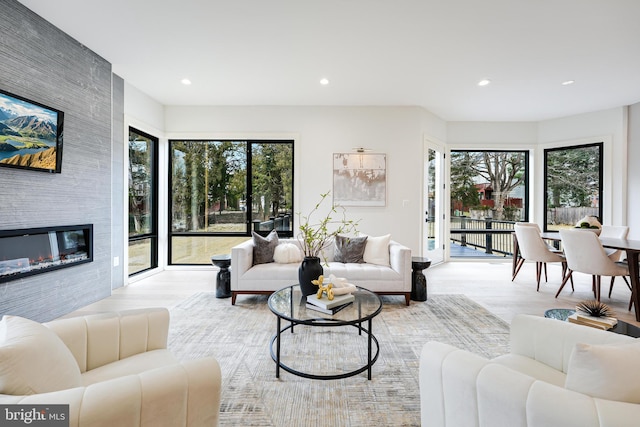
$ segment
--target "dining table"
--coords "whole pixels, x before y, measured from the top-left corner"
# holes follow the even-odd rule
[[[632,290],[632,298],[636,321],[640,322],[640,286],[640,271],[638,263],[640,255],[640,240],[634,240],[604,237],[600,239],[603,247],[613,249],[621,250],[625,251],[629,269],[630,283]],[[515,233],[512,233],[513,239],[513,258],[512,273],[515,272],[519,256],[519,247]],[[554,242],[561,242],[560,233],[548,231],[541,234],[542,239]]]

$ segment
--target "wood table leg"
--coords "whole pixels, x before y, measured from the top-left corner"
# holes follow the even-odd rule
[[[632,295],[636,321],[640,321],[640,277],[640,273],[638,263],[639,257],[639,253],[640,252],[628,249],[626,251],[627,259],[629,270],[630,279],[632,290]]]

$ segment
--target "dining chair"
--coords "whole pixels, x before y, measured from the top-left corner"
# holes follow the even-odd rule
[[[556,295],[556,299],[569,279],[572,277],[573,272],[578,272],[592,275],[592,289],[596,300],[600,301],[600,292],[601,276],[629,276],[629,271],[628,266],[622,263],[612,261],[606,253],[597,235],[593,232],[587,230],[573,229],[560,229],[560,235],[568,268]]]
[[[541,233],[541,230],[538,224],[537,223],[527,222],[516,222],[515,225],[520,226],[528,226],[533,227],[539,232],[537,233]]]
[[[516,222],[515,224],[519,226],[527,226],[534,227],[540,235],[542,233],[541,229],[537,223],[525,222]],[[548,249],[555,253],[562,253],[559,249],[555,247],[550,243],[543,239],[544,242]]]
[[[618,226],[602,225],[600,234],[599,235],[600,238],[609,238],[626,239],[628,235],[629,231],[629,226]],[[615,262],[619,261],[623,251],[618,249],[609,249],[605,248],[605,251],[610,258]]]
[[[628,235],[629,231],[629,226],[619,226],[601,225],[601,231],[599,237],[602,238],[611,238],[626,239]],[[620,261],[623,251],[618,249],[611,249],[605,248],[605,251],[609,257],[612,261],[616,262]],[[616,276],[612,276],[611,279],[609,293],[609,297],[611,297],[613,287]],[[623,278],[628,288],[631,290],[631,285],[624,275]]]
[[[527,223],[515,223],[514,228],[521,257],[517,262],[516,268],[513,274],[512,281],[515,279],[525,261],[532,261],[536,262],[536,271],[537,289],[539,292],[540,281],[543,268],[545,275],[545,282],[548,281],[546,263],[551,262],[559,262],[562,266],[562,273],[564,277],[567,268],[566,261],[563,255],[557,252],[552,251],[541,237],[539,228],[537,224]]]

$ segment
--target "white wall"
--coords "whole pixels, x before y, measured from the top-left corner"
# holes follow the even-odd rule
[[[295,155],[294,198],[295,210],[306,213],[319,201],[319,194],[332,189],[332,153],[352,152],[352,148],[361,146],[371,149],[375,153],[387,153],[387,205],[383,207],[348,207],[349,218],[360,219],[360,231],[372,235],[391,233],[392,238],[410,247],[416,255],[420,246],[421,211],[422,149],[423,134],[432,133],[444,139],[444,123],[420,108],[412,107],[193,107],[166,106],[165,111],[165,130],[168,138],[202,138],[206,137],[247,138],[291,138],[295,140]]]
[[[627,166],[628,174],[627,178],[628,184],[627,195],[627,219],[630,230],[629,239],[640,239],[640,225],[638,225],[640,216],[640,193],[637,188],[640,188],[640,103],[636,103],[628,108],[628,147]]]
[[[512,148],[516,145],[530,147],[537,143],[538,135],[537,122],[449,122],[447,125],[447,141],[451,149]]]
[[[421,116],[420,115],[421,123],[421,128],[423,133],[426,138],[444,143],[447,139],[447,122],[446,122],[428,111],[420,108]]]
[[[125,81],[124,114],[130,121],[134,121],[140,125],[149,128],[162,132],[164,128],[164,106]],[[161,135],[153,135],[158,137]],[[128,127],[127,123],[124,124]]]

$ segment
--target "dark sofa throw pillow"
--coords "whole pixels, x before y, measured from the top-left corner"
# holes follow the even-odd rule
[[[369,236],[357,237],[349,237],[337,235],[335,239],[334,261],[345,263],[364,263],[363,257],[366,245],[367,237]]]
[[[279,242],[277,232],[273,229],[267,236],[266,238],[252,231],[254,245],[253,258],[253,265],[268,263],[274,262],[273,256],[274,256],[275,249]]]

